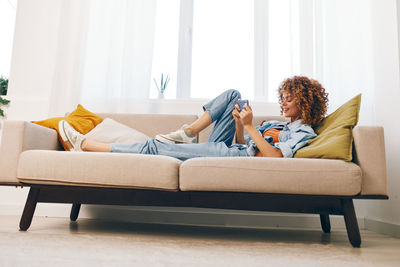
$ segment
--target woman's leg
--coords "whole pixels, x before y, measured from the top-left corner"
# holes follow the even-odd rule
[[[232,143],[236,129],[235,121],[233,117],[232,112],[237,102],[241,97],[241,95],[239,91],[232,89],[226,91],[206,104],[203,108],[207,111],[213,123],[215,120],[215,125],[209,137],[209,142],[224,142],[229,147]]]
[[[224,92],[203,106],[204,112],[201,117],[194,122],[185,129],[186,132],[192,135],[196,135],[211,124],[212,122],[217,121],[210,136],[209,142],[227,141],[228,147],[232,142],[235,131],[235,125],[233,117],[232,112],[238,100],[241,96],[239,91],[231,89]],[[229,140],[233,128],[233,133],[231,142]],[[228,134],[224,134],[222,133],[228,131]]]
[[[229,147],[232,143],[235,132],[235,122],[232,115],[232,112],[237,101],[240,97],[240,94],[237,90],[231,89],[224,92],[203,106],[204,112],[201,117],[190,125],[168,134],[160,134],[155,137],[158,140],[162,142],[183,143],[196,143],[196,135],[215,121],[215,125],[209,139],[209,142],[225,142]]]
[[[82,151],[93,152],[110,152],[110,144],[102,143],[87,139],[85,139],[82,143],[81,147]]]
[[[198,119],[186,128],[185,129],[186,132],[191,135],[196,135],[202,131],[204,129],[209,126],[212,122],[211,118],[207,110],[206,110],[199,119]]]
[[[77,131],[67,122],[67,121],[63,120],[59,122],[59,130],[60,136],[64,142],[70,147],[72,151],[81,151],[102,152],[110,152],[110,144],[102,143],[87,139],[86,137]]]
[[[223,142],[215,143],[186,144],[177,144],[161,142],[154,139],[150,139],[145,142],[132,144],[111,144],[110,148],[110,152],[121,153],[150,154],[155,155],[161,155],[173,157],[182,160],[199,157],[247,157],[248,155],[246,150],[246,146],[240,145],[233,145],[229,147]]]

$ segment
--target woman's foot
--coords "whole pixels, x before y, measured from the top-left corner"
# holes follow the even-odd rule
[[[87,139],[82,134],[77,131],[66,121],[62,119],[59,123],[59,132],[62,139],[64,143],[66,143],[69,148],[70,146],[70,151],[82,151],[82,144],[85,139]]]
[[[185,129],[189,126],[185,124],[179,130],[172,132],[168,134],[162,134],[156,135],[155,139],[161,142],[169,143],[186,144],[196,143],[197,141],[197,136],[191,134]]]

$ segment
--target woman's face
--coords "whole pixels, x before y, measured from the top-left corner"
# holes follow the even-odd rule
[[[282,94],[282,101],[281,105],[283,112],[284,116],[291,119],[291,122],[293,122],[301,118],[301,114],[300,110],[297,105],[297,101],[295,97],[289,92],[283,91]]]

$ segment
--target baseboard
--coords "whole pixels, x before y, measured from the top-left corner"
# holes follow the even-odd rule
[[[388,235],[395,237],[400,238],[400,225],[398,224],[391,223],[380,221],[380,220],[365,218],[364,221],[366,229],[377,233]]]
[[[264,212],[242,211],[223,210],[194,208],[160,207],[120,206],[88,205],[83,204],[78,218],[103,219],[111,221],[142,223],[173,224],[180,225],[212,226],[223,227],[250,228],[276,228],[321,229],[319,215]],[[71,207],[71,204],[58,204],[38,203],[34,216],[60,217],[64,217],[68,219]],[[0,205],[0,215],[14,215],[21,216],[23,209],[23,205]],[[343,216],[337,216],[331,215],[330,219],[332,230],[345,228]],[[358,218],[358,222],[360,229],[365,229],[364,218]]]

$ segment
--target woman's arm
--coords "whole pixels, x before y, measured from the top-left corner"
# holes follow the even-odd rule
[[[253,125],[247,125],[243,126],[245,127],[248,133],[257,146],[263,157],[283,157],[283,155],[280,149],[276,149],[272,146],[264,139]]]
[[[246,142],[244,138],[244,129],[243,125],[239,122],[240,123],[236,123],[236,136],[235,134],[236,139],[235,140],[236,144],[246,144]]]
[[[246,142],[244,138],[244,129],[243,125],[240,120],[239,109],[239,107],[236,103],[235,108],[232,112],[233,117],[235,120],[236,125],[236,129],[235,140],[236,144],[246,144]]]
[[[241,122],[248,133],[257,146],[263,157],[283,157],[283,155],[280,149],[276,149],[272,146],[265,140],[254,126],[252,123],[253,116],[251,107],[250,106],[246,106],[245,105],[246,109],[241,109],[243,110],[239,113]]]

